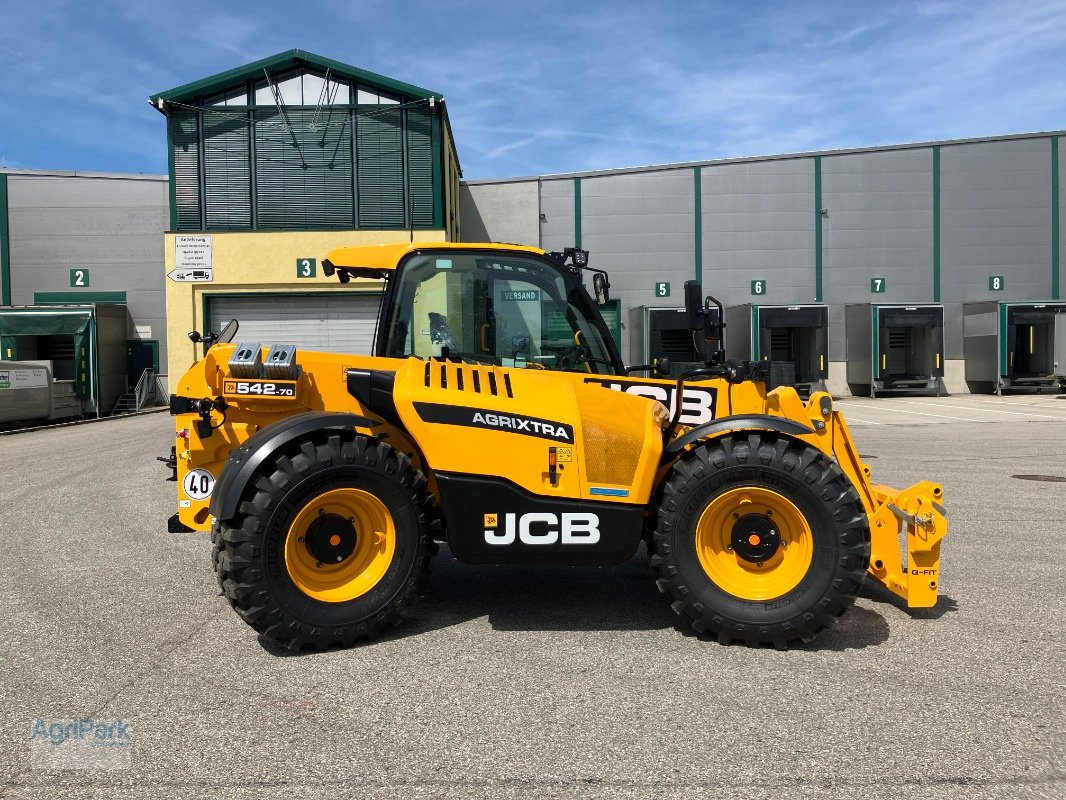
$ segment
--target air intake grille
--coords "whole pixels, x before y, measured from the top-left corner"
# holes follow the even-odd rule
[[[627,486],[632,484],[643,445],[646,416],[649,412],[645,404],[628,402],[629,397],[609,389],[579,392],[578,398],[585,452],[585,469],[587,482],[595,484],[602,483]]]
[[[504,395],[510,398],[514,397],[509,373],[495,367],[432,361],[425,364],[424,373],[424,382],[426,387],[491,395],[495,396]]]

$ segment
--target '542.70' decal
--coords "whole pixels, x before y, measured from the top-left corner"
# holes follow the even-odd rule
[[[254,380],[246,381],[231,379],[225,379],[222,394],[236,396],[255,396],[289,398],[295,397],[296,381],[266,381]]]

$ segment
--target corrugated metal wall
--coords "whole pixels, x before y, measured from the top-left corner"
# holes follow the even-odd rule
[[[962,359],[962,302],[981,300],[1049,300],[1054,299],[1052,202],[1053,148],[1051,135],[1027,135],[996,140],[920,145],[855,152],[782,157],[570,176],[553,176],[464,186],[464,201],[486,208],[489,192],[500,192],[502,186],[539,186],[540,245],[551,251],[579,243],[591,252],[591,263],[611,271],[613,295],[622,299],[624,322],[629,322],[628,310],[641,305],[676,306],[683,302],[682,283],[702,272],[704,287],[728,305],[750,302],[781,303],[826,302],[830,309],[830,360],[845,360],[844,304],[868,302],[943,302],[946,307],[945,358]],[[495,239],[495,231],[528,228],[531,202],[480,214],[484,238]],[[671,282],[670,298],[654,297],[653,286],[658,280]],[[989,276],[1004,275],[1006,288],[998,292],[989,289]],[[752,296],[751,281],[765,280],[766,295]],[[1057,158],[1059,193],[1066,179],[1066,166]],[[871,292],[872,278],[884,278],[885,292]],[[1057,236],[1060,282],[1065,243]],[[1066,224],[1066,208],[1058,207],[1059,227]],[[575,194],[580,193],[579,214],[575,214]],[[698,186],[700,230],[696,230]]]
[[[35,292],[89,293],[125,291],[130,319],[129,339],[138,338],[136,326],[151,326],[151,338],[159,341],[161,368],[166,366],[165,282],[162,232],[168,224],[167,180],[162,177],[128,178],[26,175],[14,173],[8,175],[12,298],[13,305],[33,304]],[[91,282],[84,290],[70,287],[70,268],[88,268]]]
[[[480,185],[476,192],[471,192],[470,187],[463,185],[460,190],[460,207],[462,239],[469,242],[493,241],[539,247],[541,236],[539,217],[540,213],[540,200],[537,181]]]
[[[933,237],[932,148],[923,149],[825,157],[821,158],[822,196],[823,299],[830,307],[829,360],[845,360],[844,333],[844,304],[871,302],[934,302],[933,257]],[[873,294],[870,282],[874,278],[884,278],[884,293]]]
[[[642,305],[671,306],[683,304],[682,283],[694,274],[694,181],[691,169],[585,178],[581,180],[582,214],[582,247],[590,250],[590,265],[610,270],[611,296],[621,298],[623,303],[623,324],[630,325],[627,309]],[[668,298],[655,298],[655,282],[670,282],[672,292]],[[622,335],[623,357],[628,360],[637,357],[629,352],[630,336]]]
[[[752,301],[751,280],[766,281],[766,294],[758,302],[773,303],[810,302],[814,300],[814,159],[798,159],[730,164],[702,168],[703,280],[705,291],[715,295],[727,306]]]
[[[575,246],[575,206],[574,181],[570,179],[545,179],[539,183],[540,203],[540,247],[548,251],[561,251],[566,247]],[[473,194],[476,190],[470,187]]]
[[[1051,300],[1051,139],[1043,138],[942,147],[941,163],[942,249],[943,300],[947,306],[945,337],[946,359],[962,358],[961,303],[976,300]],[[987,278],[994,275],[1005,276],[1004,290],[990,293]]]

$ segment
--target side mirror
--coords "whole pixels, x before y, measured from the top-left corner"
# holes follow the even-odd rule
[[[610,300],[609,291],[609,283],[606,276],[602,273],[594,273],[593,278],[593,284],[594,294],[597,304],[602,305],[606,304]]]
[[[702,286],[700,282],[695,280],[689,280],[684,283],[686,318],[687,327],[693,331],[701,331],[704,327]]]
[[[217,341],[220,343],[229,343],[234,339],[239,328],[239,322],[235,319],[231,319],[230,321],[219,335]]]
[[[670,367],[670,360],[666,357],[658,357],[653,361],[653,366],[655,373],[661,376],[665,376],[669,375]]]

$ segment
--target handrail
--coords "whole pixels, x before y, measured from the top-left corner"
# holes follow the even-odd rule
[[[155,372],[154,368],[145,368],[142,373],[135,387],[134,393],[136,404],[136,410],[139,410],[147,401],[150,395],[154,380]]]

